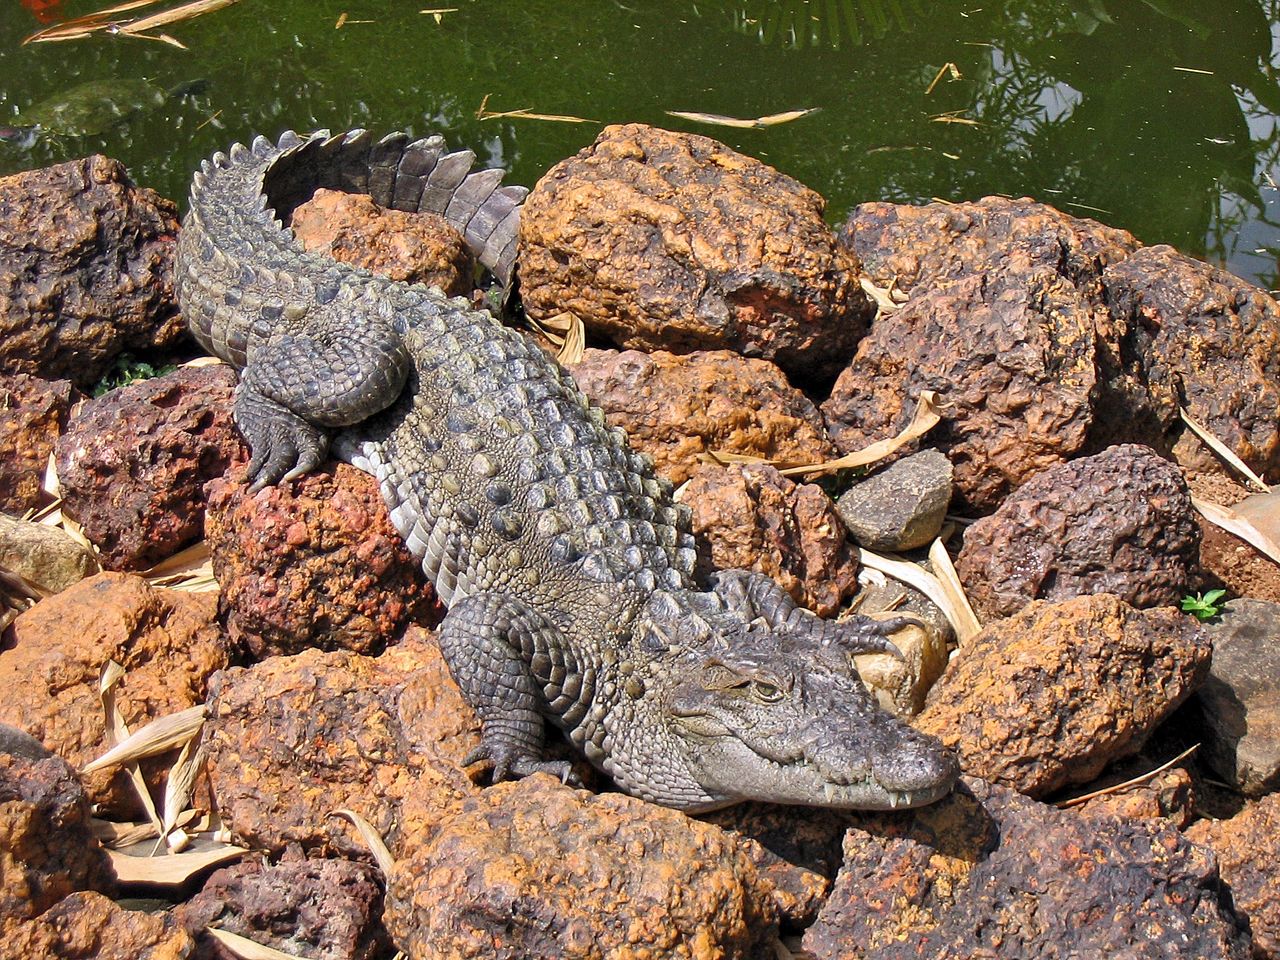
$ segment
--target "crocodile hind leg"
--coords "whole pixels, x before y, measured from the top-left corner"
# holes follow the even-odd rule
[[[728,570],[712,574],[709,579],[712,590],[733,611],[749,620],[760,619],[773,630],[792,639],[813,644],[824,649],[834,648],[850,654],[885,653],[901,658],[901,652],[887,637],[905,626],[919,624],[915,618],[901,617],[878,620],[858,614],[841,621],[825,620],[797,604],[777,582],[764,574],[745,570]]]
[[[328,429],[358,423],[391,404],[400,393],[408,377],[409,359],[400,335],[387,324],[365,323],[335,335],[302,335],[279,329],[254,350],[241,375],[234,408],[235,421],[251,447],[248,475],[254,490],[304,474],[320,465],[328,452]]]
[[[466,699],[476,711],[482,723],[481,745],[464,760],[467,765],[487,759],[492,763],[492,782],[521,777],[537,772],[548,772],[567,783],[572,779],[570,762],[544,760],[544,695],[529,665],[529,657],[559,648],[550,642],[554,629],[521,602],[503,595],[479,594],[461,599],[451,607],[439,630],[439,643],[448,667]]]

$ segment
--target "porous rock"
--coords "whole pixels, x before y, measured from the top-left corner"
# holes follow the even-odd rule
[[[93,552],[61,529],[45,524],[15,520],[0,514],[0,568],[19,575],[39,590],[50,594],[58,592],[100,570]]]
[[[7,371],[52,379],[67,378],[83,389],[95,384],[121,351],[145,351],[174,345],[185,330],[173,294],[172,265],[178,227],[175,205],[147,189],[135,188],[120,162],[98,155],[0,178],[0,363]]]
[[[1158,724],[1189,696],[1207,675],[1211,650],[1209,638],[1194,619],[1169,608],[1138,610],[1107,593],[1052,603],[1037,600],[1012,617],[992,622],[965,644],[931,694],[928,705],[914,723],[957,752],[964,771],[1039,798],[1069,784],[1090,782],[1108,763],[1137,752]]]
[[[952,461],[958,503],[975,511],[991,511],[1008,492],[1038,472],[1084,451],[1096,416],[1095,400],[1099,379],[1096,308],[1082,298],[1078,290],[1053,269],[1039,268],[966,276],[941,286],[922,288],[900,309],[879,317],[821,406],[829,435],[841,450],[848,453],[899,433],[910,422],[922,391],[935,390],[944,406],[944,420],[927,438]]]
[[[402,282],[436,286],[449,296],[465,295],[471,289],[475,264],[460,233],[439,214],[427,213],[412,214],[380,207],[370,197],[322,189],[293,212],[291,222],[293,232],[303,248]]]
[[[1204,626],[1213,641],[1213,658],[1208,677],[1197,694],[1206,723],[1202,732],[1205,760],[1219,776],[1249,796],[1257,797],[1280,788],[1280,604],[1241,597],[1223,605],[1220,618]]]
[[[1230,595],[1280,603],[1280,566],[1251,544],[1219,527],[1198,514],[1197,519],[1201,529],[1200,566],[1207,586],[1223,586]],[[1192,467],[1187,473],[1188,484],[1195,498],[1235,509],[1240,502],[1252,497],[1251,491],[1235,480],[1222,475],[1220,471],[1206,472]]]
[[[896,552],[906,551],[928,545],[940,531],[952,493],[952,468],[949,460],[937,450],[927,449],[903,458],[854,485],[836,500],[837,512],[856,541],[869,549]]]
[[[498,785],[464,802],[458,811],[410,847],[398,861],[388,884],[386,923],[398,948],[417,958],[480,958],[653,957],[688,958],[761,956],[777,934],[780,917],[771,882],[763,878],[741,840],[719,828],[619,793],[598,795],[566,787],[544,774]]]
[[[781,371],[769,361],[743,358],[729,351],[701,351],[681,356],[661,350],[648,354],[633,350],[621,352],[587,349],[581,361],[570,368],[578,387],[605,412],[609,423],[626,431],[633,446],[651,456],[659,473],[678,485],[691,477],[703,456],[711,451],[798,463],[815,463],[832,458],[836,451],[825,435],[821,416],[807,396],[789,385]]]
[[[434,590],[423,582],[418,567],[392,525],[375,479],[343,463],[311,473],[297,480],[251,493],[241,477],[220,478],[209,484],[206,537],[221,590],[220,603],[231,638],[256,658],[314,648],[377,652],[409,623],[427,619],[436,609]]]
[[[701,466],[680,493],[680,498],[693,512],[693,530],[711,546],[703,570],[751,569],[773,577],[797,602],[824,616],[832,616],[857,588],[858,558],[845,537],[845,530],[828,496],[813,484],[797,485],[771,467],[758,465]]]
[[[1152,406],[1161,421],[1177,425],[1181,407],[1260,474],[1280,471],[1280,306],[1270,294],[1222,270],[1161,245],[1138,250],[1121,262],[1108,265],[1103,278],[1108,301],[1118,320],[1131,331],[1127,343],[1141,367]],[[1182,461],[1193,463],[1212,461],[1215,455],[1189,432],[1174,449]]]
[[[231,418],[235,374],[222,364],[183,368],[115,390],[87,403],[72,419],[57,445],[57,472],[63,489],[63,511],[78,522],[100,552],[103,566],[116,570],[142,570],[202,538],[205,501],[203,484],[227,471],[231,464],[244,457],[244,447]]]
[[[0,507],[0,511],[19,515],[41,503],[41,485],[49,456],[70,412],[73,390],[70,380],[49,381],[25,374],[0,374]]]
[[[155,588],[133,575],[106,573],[88,578],[23,612],[6,631],[7,645],[0,654],[0,721],[27,731],[78,769],[107,750],[104,715],[98,687],[101,670],[114,659],[126,673],[116,695],[117,706],[132,731],[155,719],[204,703],[208,676],[229,663],[229,646],[217,625],[215,595]],[[127,774],[118,768],[97,771],[84,777],[89,798],[107,815],[127,820],[143,814]],[[176,749],[139,763],[151,789],[163,786],[165,774],[176,758]]]
[[[1120,765],[1095,782],[1078,788],[1079,795],[1100,794],[1072,805],[1071,809],[1085,816],[1102,815],[1144,819],[1163,818],[1183,829],[1195,816],[1195,793],[1191,774],[1185,766],[1174,766],[1150,777],[1150,772],[1160,765],[1160,760],[1149,759],[1140,753],[1138,760]],[[1128,783],[1136,778],[1140,782]]]
[[[523,206],[520,226],[522,299],[530,314],[541,319],[568,310],[582,319],[589,331],[630,349],[677,351],[726,349],[775,361],[783,369],[810,379],[833,375],[846,362],[874,310],[859,284],[855,259],[839,247],[823,219],[824,201],[814,192],[756,160],[741,155],[708,138],[633,124],[607,127],[592,145],[558,164],[541,179]]]
[[[278,852],[294,842],[310,855],[368,856],[365,846],[345,821],[328,816],[336,809],[350,808],[372,823],[395,853],[403,833],[438,820],[476,789],[461,762],[479,743],[479,722],[458,691],[431,636],[413,627],[402,641],[376,659],[344,651],[306,651],[295,656],[271,658],[249,667],[228,669],[215,683],[205,735],[210,782],[223,819],[238,839],[253,847]],[[403,809],[410,794],[415,802],[414,812]]]
[[[206,926],[212,925],[277,950],[315,960],[370,960],[391,954],[381,923],[382,889],[374,866],[345,860],[298,859],[269,864],[252,860],[221,869],[210,876],[198,895],[177,908],[177,917],[197,939]],[[235,955],[210,945],[209,958],[234,960]]]
[[[89,800],[72,768],[60,758],[29,759],[0,752],[0,937],[6,936],[16,923],[33,919],[67,895],[83,889],[114,893],[115,875],[105,852],[92,834]]]
[[[189,933],[180,926],[170,912],[149,912],[125,909],[97,892],[80,892],[66,897],[33,921],[22,924],[11,931],[0,948],[8,958],[56,958],[60,960],[184,960],[195,955],[195,942]]]
[[[1231,819],[1219,821],[1201,820],[1185,831],[1188,838],[1211,849],[1218,858],[1221,875],[1228,885],[1236,908],[1248,917],[1253,938],[1254,957],[1258,960],[1274,960],[1280,956],[1280,851],[1275,840],[1280,834],[1280,794],[1274,794],[1252,803]]]
[[[1092,456],[1053,466],[1024,483],[993,513],[967,528],[956,568],[976,611],[984,617],[1009,616],[1036,599],[1057,600],[1093,593],[1111,593],[1138,607],[1176,604],[1187,591],[1197,569],[1200,531],[1188,489],[1179,469],[1146,446],[1118,445]]]
[[[803,947],[819,959],[856,956],[868,960],[967,960],[978,957],[1123,957],[1129,960],[1193,957],[1217,960],[1246,960],[1249,956],[1249,934],[1225,893],[1213,856],[1164,821],[1085,816],[1041,804],[1006,788],[967,777],[959,789],[939,803],[902,814],[872,815],[845,835],[844,864],[817,922],[804,933]]]

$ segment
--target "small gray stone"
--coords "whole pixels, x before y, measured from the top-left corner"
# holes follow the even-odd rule
[[[1198,693],[1206,722],[1205,737],[1206,759],[1217,773],[1249,796],[1258,797],[1280,787],[1280,604],[1250,599],[1236,599],[1224,605],[1221,621],[1205,625],[1212,637],[1214,652],[1209,677]]]
[[[92,552],[61,529],[44,524],[21,521],[0,514],[0,568],[16,574],[38,589],[50,594],[59,592],[100,570],[98,563]]]
[[[952,466],[947,457],[937,450],[927,449],[896,462],[853,487],[837,500],[837,511],[856,541],[863,546],[873,550],[904,551],[927,545],[940,531],[952,493]]]

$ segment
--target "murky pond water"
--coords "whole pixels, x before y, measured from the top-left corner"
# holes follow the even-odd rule
[[[0,126],[19,126],[34,111],[64,133],[14,131],[0,146],[0,174],[101,150],[124,161],[138,181],[179,199],[198,159],[236,139],[293,128],[440,131],[530,185],[553,163],[590,142],[605,122],[640,121],[710,134],[791,174],[826,195],[833,224],[861,200],[969,199],[988,194],[1029,195],[1207,258],[1268,287],[1280,287],[1280,131],[1280,0],[964,0],[608,0],[420,0],[416,3],[249,0],[160,29],[184,45],[105,34],[70,42],[22,44],[43,23],[90,12],[106,3],[0,0]],[[751,130],[712,126],[671,116],[669,110],[752,118],[815,108],[801,119]],[[584,123],[480,115],[482,104],[491,114],[520,110],[585,119]],[[93,117],[68,119],[67,99]]]

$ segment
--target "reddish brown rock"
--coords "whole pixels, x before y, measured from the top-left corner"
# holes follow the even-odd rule
[[[99,574],[41,602],[19,616],[6,633],[6,646],[0,653],[0,720],[30,733],[78,769],[106,751],[104,714],[98,691],[99,675],[110,660],[123,666],[126,674],[115,700],[131,731],[153,720],[204,702],[208,677],[229,663],[229,647],[216,624],[216,596],[154,588],[138,577],[120,574]],[[98,771],[85,777],[85,789],[106,815],[128,820],[143,814],[127,775],[118,769]],[[176,758],[176,750],[140,763],[152,790],[162,785],[166,771]]]
[[[1256,470],[1277,477],[1280,470],[1280,306],[1269,294],[1217,268],[1182,255],[1166,245],[1141,249],[1120,263],[1109,265],[1103,278],[1110,306],[1119,321],[1132,331],[1128,343],[1136,362],[1141,366],[1153,408],[1163,421],[1177,424],[1181,407]],[[1196,450],[1190,462],[1212,461],[1216,456],[1191,437],[1187,439]],[[1186,451],[1189,444],[1180,444],[1177,451]]]
[[[372,823],[395,852],[403,834],[437,821],[476,789],[461,762],[479,743],[479,723],[453,683],[432,637],[413,629],[402,642],[375,659],[347,652],[310,651],[226,671],[217,682],[205,735],[210,782],[225,824],[247,845],[277,852],[294,841],[312,855],[368,856],[364,844],[345,821],[329,816],[335,809],[350,808]],[[404,809],[410,796],[415,810]]]
[[[803,946],[817,958],[857,957],[872,960],[1056,957],[1121,957],[1131,960],[1195,957],[1207,960],[1248,960],[1250,937],[1225,894],[1213,857],[1164,821],[1082,816],[1038,803],[1005,788],[969,779],[948,798],[931,806],[899,814],[869,816],[846,836],[844,866],[816,923],[805,932]]]
[[[1140,246],[1130,233],[1091,220],[1072,217],[1049,206],[1026,199],[987,197],[975,202],[916,205],[870,202],[856,207],[840,230],[839,241],[856,255],[866,275],[878,285],[913,293],[922,287],[935,286],[976,273],[998,272],[1015,263],[1019,270],[1043,268],[1055,271],[1095,304],[1102,301],[1101,275],[1106,266],[1123,260]]]
[[[1121,444],[1096,455],[1053,466],[1022,485],[995,512],[968,527],[956,565],[967,594],[978,613],[986,619],[1012,615],[1033,600],[1061,600],[1092,593],[1110,593],[1137,607],[1176,605],[1196,577],[1200,531],[1187,486],[1179,469],[1147,447]]]
[[[689,479],[708,450],[799,463],[816,463],[834,457],[834,448],[826,437],[820,414],[804,394],[790,386],[779,369],[767,361],[746,359],[727,351],[706,351],[681,356],[662,351],[649,354],[633,351],[618,352],[587,349],[581,362],[569,368],[578,384],[593,402],[603,408],[611,425],[624,429],[635,447],[651,456],[659,472],[677,485]]]
[[[1254,957],[1258,960],[1272,960],[1280,956],[1280,850],[1275,839],[1280,835],[1280,794],[1273,794],[1249,805],[1230,820],[1198,822],[1185,832],[1188,839],[1212,849],[1218,859],[1222,876],[1229,886],[1235,907],[1248,917],[1253,936]]]
[[[434,595],[389,519],[375,479],[341,463],[253,494],[239,477],[219,479],[209,485],[206,537],[221,590],[220,603],[231,638],[257,658],[313,648],[376,652],[409,623],[427,620],[437,609]]]
[[[20,515],[42,502],[41,484],[49,456],[70,412],[73,390],[69,380],[49,381],[24,374],[0,375],[0,511]]]
[[[142,570],[202,537],[205,502],[203,484],[227,471],[231,464],[244,456],[244,447],[231,418],[235,374],[228,365],[182,367],[165,375],[120,388],[89,402],[72,418],[57,445],[57,468],[64,496],[63,511],[82,525],[86,536],[99,548],[104,567],[117,570]]]
[[[317,960],[372,960],[392,954],[380,923],[382,889],[374,866],[343,860],[312,860],[286,860],[274,865],[252,860],[216,871],[205,883],[200,893],[176,909],[180,923],[198,940],[210,924],[276,950]],[[200,956],[218,960],[236,960],[237,955],[215,945],[207,936],[208,947]]]
[[[0,949],[7,958],[56,958],[60,960],[182,960],[194,956],[195,944],[190,934],[179,926],[170,912],[149,912],[125,909],[98,893],[86,892],[68,896],[35,920],[21,925],[11,932]]]
[[[184,332],[172,288],[172,262],[178,226],[175,205],[149,190],[133,187],[121,163],[98,155],[0,179],[0,365],[8,372],[71,380],[83,389],[95,384],[122,350],[141,351],[172,346]]]
[[[294,234],[304,248],[403,282],[436,286],[451,296],[464,295],[471,290],[475,265],[462,236],[441,215],[429,213],[412,214],[380,207],[368,196],[321,189],[293,212],[291,223]]]
[[[536,775],[518,782],[499,784],[464,802],[454,815],[418,839],[399,859],[388,886],[386,922],[396,946],[412,957],[532,957],[548,959],[572,957],[760,957],[777,936],[780,911],[773,898],[774,885],[762,877],[741,839],[674,811],[619,794],[596,795],[564,786],[546,775]]]
[[[113,893],[116,877],[106,854],[92,834],[89,802],[75,773],[65,761],[55,757],[36,760],[0,753],[0,938],[6,937],[17,923],[33,919],[67,895],[84,889]]]
[[[909,424],[923,390],[936,391],[943,406],[944,421],[928,435],[929,444],[941,450],[953,464],[957,503],[974,511],[991,511],[1009,491],[1044,469],[1084,451],[1094,424],[1100,375],[1096,308],[1054,270],[1038,268],[967,276],[941,286],[919,289],[901,309],[879,317],[821,407],[830,435],[841,451],[849,452],[894,435]]]
[[[1098,594],[1055,603],[1034,602],[1012,617],[990,623],[963,647],[930,695],[929,705],[914,724],[957,752],[964,771],[1040,798],[1068,784],[1093,781],[1108,763],[1139,751],[1148,736],[1207,676],[1211,651],[1210,639],[1193,619],[1171,609],[1136,610],[1112,595]]]
[[[845,538],[845,528],[828,496],[814,484],[796,485],[770,466],[701,466],[682,490],[680,500],[693,510],[693,530],[711,546],[705,569],[751,569],[774,578],[799,603],[824,616],[832,616],[857,589],[858,557]]]
[[[857,262],[839,247],[823,219],[824,200],[815,193],[756,160],[741,155],[708,138],[631,124],[606,127],[594,144],[548,171],[529,196],[521,216],[520,287],[526,309],[537,319],[569,311],[581,318],[589,330],[627,348],[676,351],[724,349],[772,360],[784,369],[809,379],[832,375],[845,363],[874,311],[859,285]]]

